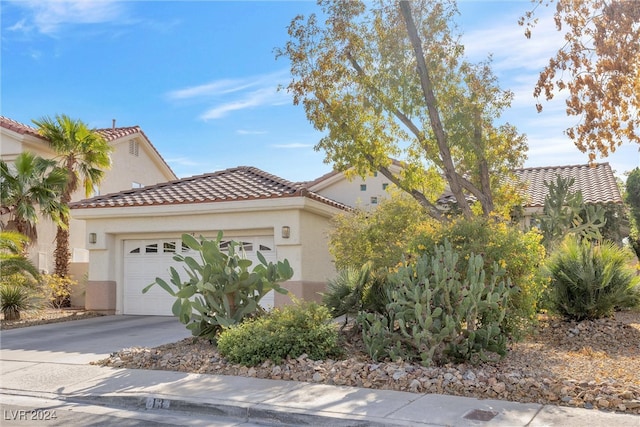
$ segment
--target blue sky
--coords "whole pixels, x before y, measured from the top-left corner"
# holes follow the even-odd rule
[[[139,125],[180,178],[240,165],[255,166],[292,181],[311,180],[331,170],[331,166],[323,163],[324,153],[312,150],[321,136],[306,119],[302,107],[293,107],[289,94],[275,90],[289,81],[287,60],[274,58],[274,48],[283,46],[288,39],[286,28],[293,16],[318,10],[315,2],[238,1],[234,2],[210,1],[2,1],[1,8],[1,114],[26,124],[40,117],[64,113],[87,122],[92,127],[110,127],[114,118],[119,126]],[[461,15],[458,20],[469,59],[482,60],[491,52],[501,86],[515,92],[513,107],[502,117],[528,136],[530,152],[526,166],[581,164],[588,160],[562,132],[576,119],[566,117],[562,98],[546,104],[543,113],[537,114],[531,93],[538,73],[562,40],[545,10],[531,40],[526,40],[516,21],[530,5],[530,1],[466,1],[459,1]],[[606,159],[619,175],[640,165],[639,147],[627,144]]]

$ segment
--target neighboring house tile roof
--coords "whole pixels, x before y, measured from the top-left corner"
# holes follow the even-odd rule
[[[613,173],[608,163],[602,163],[593,166],[583,165],[554,166],[526,168],[513,170],[516,176],[525,186],[528,198],[527,207],[544,207],[545,198],[548,192],[545,182],[549,183],[555,182],[558,176],[565,178],[574,178],[575,182],[572,191],[581,190],[585,203],[622,203],[622,199]]]
[[[173,175],[175,178],[175,174],[156,148],[139,126],[132,126],[128,127],[117,127],[98,129],[94,129],[108,142],[112,142],[120,138],[136,134],[141,134],[148,143],[150,147]],[[0,116],[0,127],[8,129],[24,135],[25,134],[34,136],[46,141],[46,139],[39,134],[36,128],[23,124],[3,116]]]
[[[340,174],[344,173],[344,171],[333,170],[311,181],[304,181],[299,183],[305,186],[311,188],[319,184],[321,184],[333,177]],[[391,166],[396,166],[401,168],[404,167],[404,162],[395,159],[391,159]]]
[[[38,134],[37,130],[34,128],[3,116],[0,116],[0,127],[11,130],[18,133],[23,135],[25,134],[34,136],[45,140],[45,138]]]
[[[310,191],[303,185],[291,182],[253,167],[245,167],[241,166],[212,173],[195,176],[149,186],[96,197],[80,201],[70,205],[72,209],[115,207],[166,205],[219,202],[245,200],[273,199],[288,197],[307,197],[338,208],[348,210],[348,206],[332,200]]]

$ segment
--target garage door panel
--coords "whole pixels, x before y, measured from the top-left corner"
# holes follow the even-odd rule
[[[124,277],[123,308],[124,314],[151,315],[171,315],[171,307],[176,299],[158,285],[153,286],[145,295],[141,291],[159,277],[170,283],[170,267],[174,267],[184,282],[189,279],[184,263],[173,259],[176,249],[183,255],[192,256],[199,261],[198,253],[182,247],[180,239],[168,239],[124,240]],[[253,262],[252,267],[258,264],[256,250],[260,250],[268,262],[275,262],[277,258],[274,248],[273,237],[262,237],[231,239],[245,242],[244,247],[249,248],[244,255]],[[274,301],[274,292],[272,291],[261,300],[261,305],[266,308],[272,308]]]

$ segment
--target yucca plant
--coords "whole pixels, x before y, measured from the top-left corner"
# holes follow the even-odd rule
[[[21,311],[27,310],[31,307],[29,290],[26,287],[18,285],[2,285],[0,288],[0,309],[4,315],[4,319],[9,321],[20,320],[21,315]]]
[[[612,315],[616,309],[634,307],[640,305],[640,277],[636,275],[631,263],[632,256],[629,251],[610,242],[604,242],[600,244],[574,238],[566,239],[560,247],[550,257],[547,266],[551,276],[551,298],[553,307],[560,315],[577,320],[601,318]]]

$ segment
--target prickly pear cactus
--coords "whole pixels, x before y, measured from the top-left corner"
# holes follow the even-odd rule
[[[363,329],[364,341],[370,355],[375,360],[386,358],[417,361],[426,366],[433,363],[440,364],[458,360],[486,360],[491,352],[502,357],[506,352],[506,337],[500,326],[504,316],[511,287],[501,279],[502,273],[496,264],[490,279],[486,280],[482,256],[470,256],[466,279],[461,282],[459,273],[455,269],[458,255],[447,241],[444,246],[438,247],[433,257],[423,256],[414,263],[403,266],[396,273],[389,276],[389,283],[386,289],[389,302],[384,314],[372,313],[363,313],[358,317]]]

